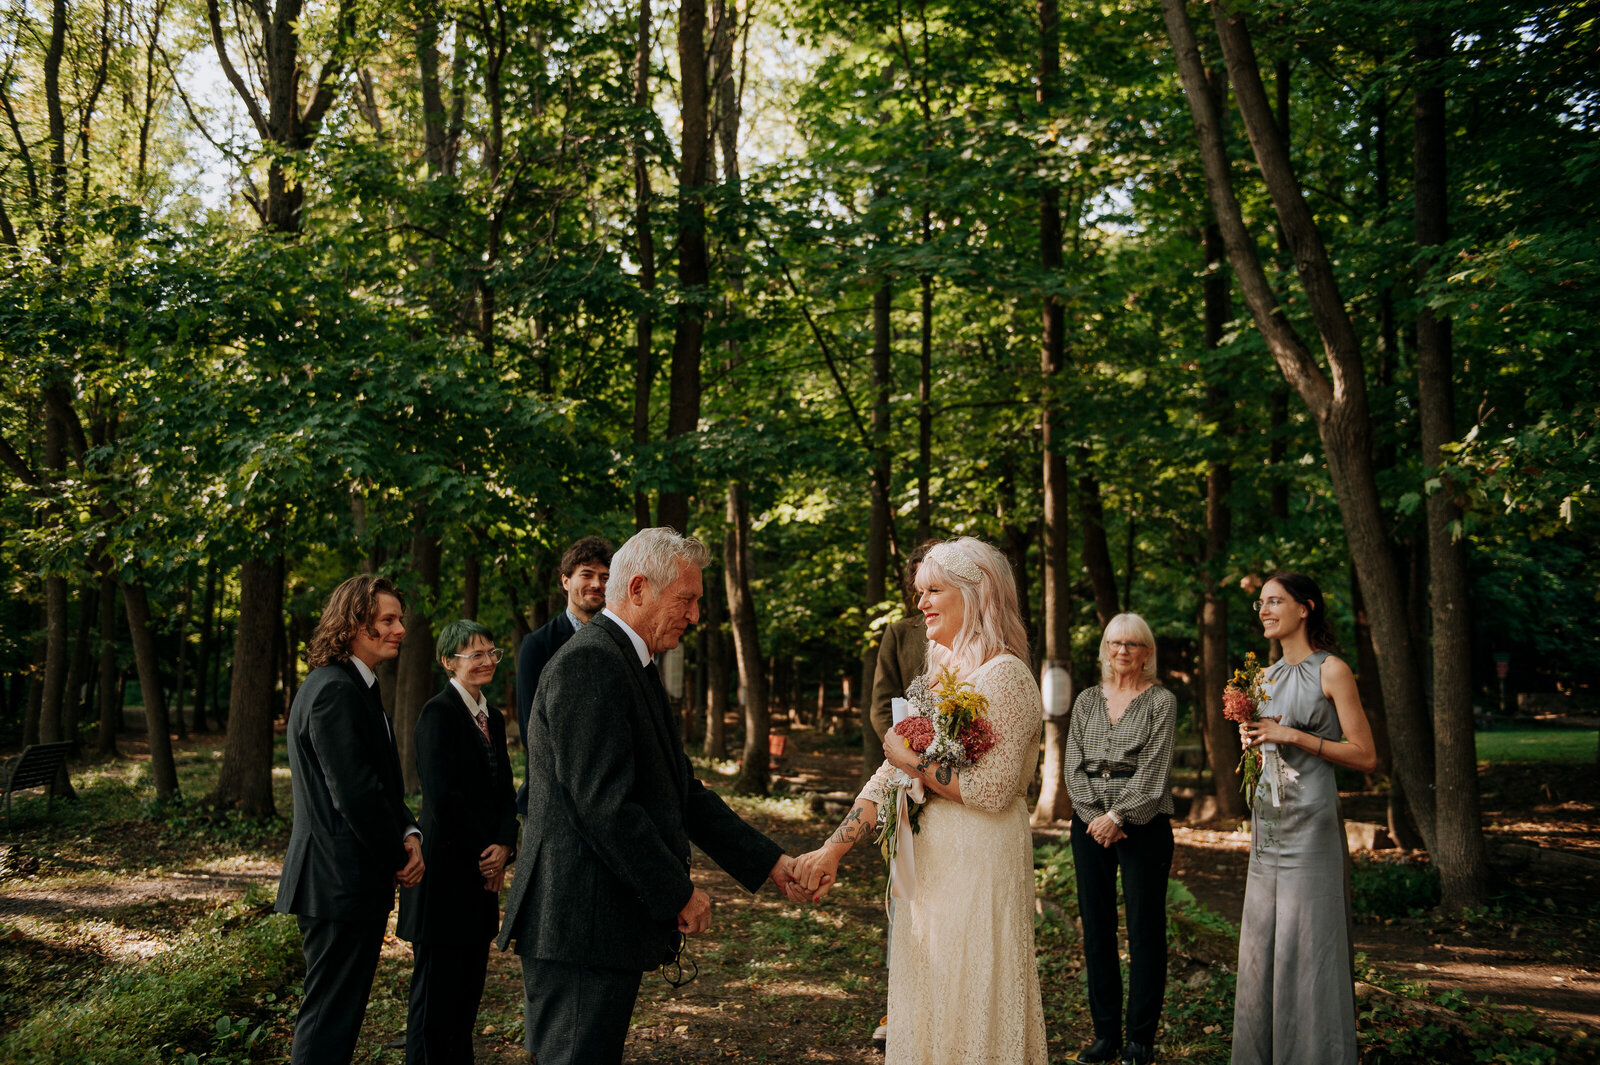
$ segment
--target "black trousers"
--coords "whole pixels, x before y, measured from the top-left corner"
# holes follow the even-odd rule
[[[639,971],[586,966],[522,956],[525,1000],[525,1046],[538,1065],[618,1065],[622,1059],[625,1040],[643,973]]]
[[[388,917],[387,913],[375,918],[352,921],[300,916],[296,919],[302,935],[306,967],[304,993],[296,1023],[291,1055],[291,1065],[347,1065],[351,1062],[373,982]]]
[[[1120,868],[1126,909],[1130,961],[1126,1029],[1127,1040],[1153,1046],[1164,996],[1167,967],[1166,888],[1174,852],[1170,817],[1159,813],[1145,825],[1124,825],[1125,838],[1105,848],[1088,835],[1086,822],[1074,816],[1071,839],[1076,874],[1091,1016],[1096,1037],[1121,1042],[1123,991],[1117,943],[1116,879]]]
[[[409,1065],[468,1065],[474,1061],[473,1037],[485,982],[490,942],[486,939],[482,944],[472,945],[413,943],[414,964],[410,987],[406,1037],[406,1060]]]

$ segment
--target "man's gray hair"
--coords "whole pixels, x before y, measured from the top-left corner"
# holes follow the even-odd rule
[[[684,537],[669,527],[655,527],[641,530],[625,542],[612,556],[606,592],[607,605],[613,608],[626,600],[628,586],[635,575],[644,576],[654,595],[658,595],[678,577],[679,563],[702,569],[710,563],[710,553],[703,543],[691,537]]]

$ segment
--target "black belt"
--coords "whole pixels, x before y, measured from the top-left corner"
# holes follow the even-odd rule
[[[1100,770],[1098,771],[1089,771],[1088,776],[1103,779],[1126,779],[1134,777],[1137,771],[1131,770]]]

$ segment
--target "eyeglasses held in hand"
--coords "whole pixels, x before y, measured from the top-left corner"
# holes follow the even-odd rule
[[[478,665],[487,657],[491,662],[498,663],[503,659],[505,652],[499,648],[494,648],[488,651],[479,651],[468,654],[453,654],[449,657],[464,659],[470,665]]]

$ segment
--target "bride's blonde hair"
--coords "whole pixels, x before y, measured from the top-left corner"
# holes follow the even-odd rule
[[[1009,652],[1031,668],[1027,633],[1020,615],[1016,587],[1010,564],[1002,553],[990,545],[972,537],[963,537],[934,545],[920,563],[916,583],[919,590],[936,583],[958,590],[962,596],[963,614],[962,626],[948,649],[929,640],[924,676],[931,679],[948,666],[964,676],[998,654]]]

